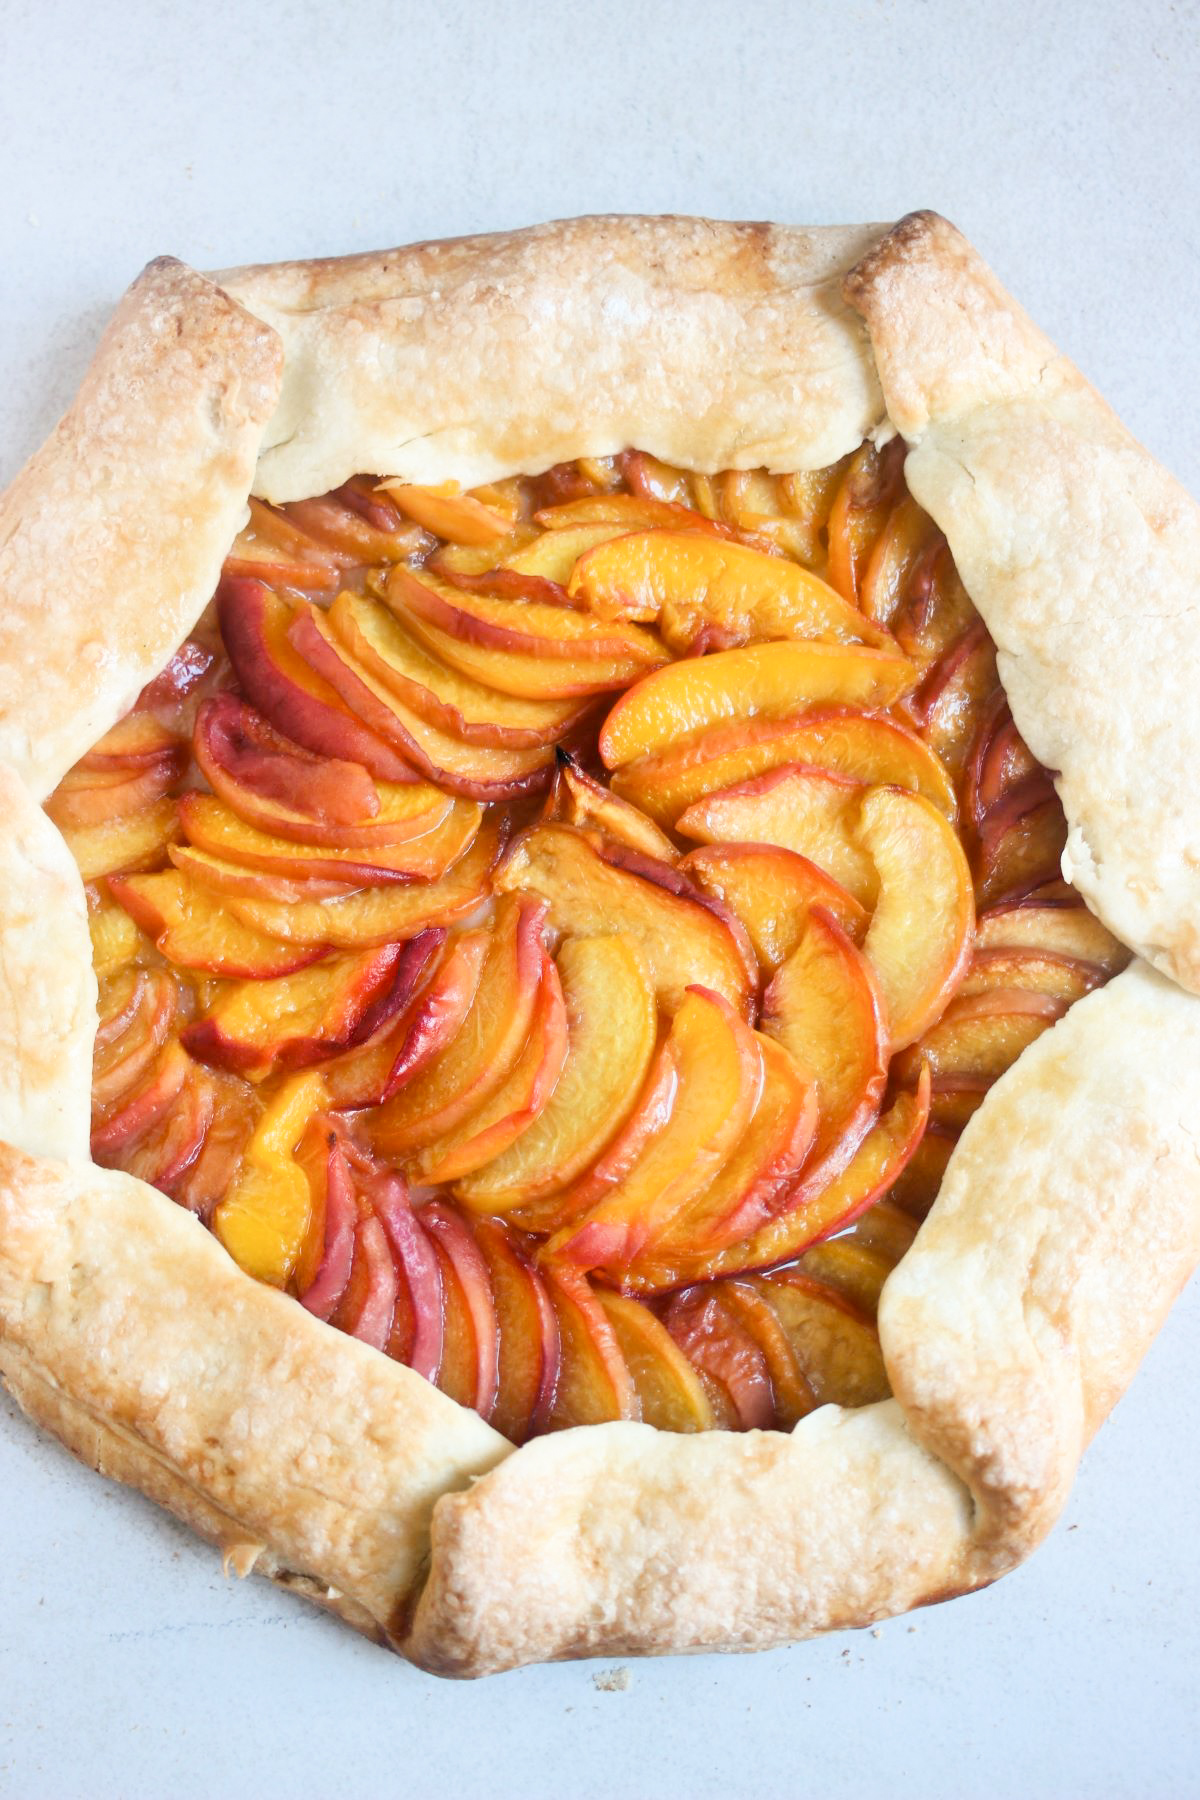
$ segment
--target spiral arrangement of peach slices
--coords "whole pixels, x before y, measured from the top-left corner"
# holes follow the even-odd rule
[[[1021,1050],[1126,957],[1058,876],[1064,824],[1053,787],[1012,726],[989,641],[937,529],[904,490],[900,442],[810,474],[692,476],[637,453],[563,466],[468,493],[359,478],[325,498],[275,509],[254,502],[210,612],[128,715],[70,772],[49,803],[87,883],[101,1002],[94,1071],[94,1157],[140,1176],[201,1216],[244,1270],[413,1369],[512,1436],[625,1416],[675,1430],[788,1426],[820,1402],[864,1403],[888,1391],[874,1321],[879,1290],[931,1202],[958,1131]]]

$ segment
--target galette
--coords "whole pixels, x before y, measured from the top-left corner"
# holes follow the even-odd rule
[[[292,1586],[431,1671],[468,1676],[559,1657],[761,1647],[875,1620],[988,1583],[1030,1553],[1057,1520],[1079,1459],[1200,1256],[1199,511],[1020,310],[953,226],[922,213],[891,227],[803,229],[676,218],[593,218],[364,256],[200,274],[162,259],[128,291],[70,411],[0,503],[0,1371],[23,1408],[92,1466],[150,1494],[218,1546],[228,1568]]]

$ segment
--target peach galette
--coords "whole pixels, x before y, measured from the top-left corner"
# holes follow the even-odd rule
[[[885,236],[626,219],[219,279],[155,264],[125,304],[74,411],[7,496],[1,653],[5,1084],[0,1111],[0,1362],[23,1405],[94,1462],[146,1487],[225,1548],[435,1668],[470,1673],[549,1655],[769,1642],[890,1612],[991,1579],[1034,1545],[1056,1517],[1079,1454],[1200,1250],[1194,1138],[1199,851],[1176,691],[1194,666],[1195,513],[942,221],[920,215]]]

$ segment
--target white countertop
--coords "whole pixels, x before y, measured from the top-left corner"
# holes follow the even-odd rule
[[[1200,39],[1195,4],[814,0],[735,7],[726,0],[346,6],[7,0],[3,73],[0,479],[9,475],[69,400],[115,296],[148,257],[169,250],[202,267],[366,248],[595,210],[680,211],[803,222],[886,218],[928,204],[954,218],[1153,450],[1200,491],[1196,337]],[[216,1555],[140,1498],[93,1477],[0,1401],[0,1530],[8,1587],[0,1624],[0,1793],[57,1799],[126,1797],[479,1796],[755,1796],[1161,1796],[1200,1792],[1200,1445],[1195,1394],[1200,1362],[1200,1293],[1182,1299],[1135,1385],[1090,1453],[1060,1527],[1031,1563],[990,1591],[869,1631],[757,1657],[631,1663],[627,1688],[601,1663],[534,1669],[467,1687],[426,1678],[265,1584],[224,1579]]]

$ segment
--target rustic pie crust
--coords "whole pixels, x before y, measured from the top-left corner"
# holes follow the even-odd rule
[[[933,214],[894,225],[812,230],[679,219],[600,218],[363,256],[199,275],[168,259],[150,265],[122,302],[73,407],[0,501],[0,1035],[0,1368],[22,1407],[94,1467],[150,1494],[221,1548],[229,1566],[297,1588],[427,1669],[461,1677],[559,1657],[761,1647],[874,1620],[985,1584],[1027,1556],[1059,1516],[1082,1449],[1122,1390],[1200,1254],[1200,814],[1194,796],[1200,512],[1006,294],[957,230]],[[929,1218],[884,1290],[878,1322],[893,1398],[857,1408],[819,1407],[792,1430],[677,1436],[634,1422],[589,1426],[514,1446],[420,1377],[245,1276],[195,1217],[137,1179],[92,1164],[87,1127],[96,995],[81,878],[40,802],[165,664],[207,604],[251,493],[276,504],[323,493],[366,469],[409,482],[478,484],[634,445],[686,469],[814,469],[901,433],[907,484],[940,528],[993,639],[1016,727],[1055,780],[1069,824],[1062,871],[1136,959],[1023,1052],[963,1131]]]

